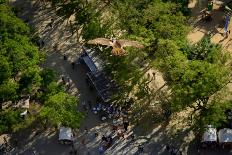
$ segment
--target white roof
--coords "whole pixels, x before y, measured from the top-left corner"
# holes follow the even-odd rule
[[[208,125],[204,133],[202,138],[202,142],[212,142],[217,141],[217,133],[216,128],[214,128],[210,125]]]
[[[232,142],[232,129],[225,128],[220,130],[219,129],[218,135],[219,143],[221,143]]]
[[[26,116],[28,111],[26,109],[24,112],[20,113],[20,116]]]
[[[68,140],[73,141],[73,136],[72,129],[70,128],[61,127],[59,133],[59,140]]]
[[[88,56],[86,56],[82,58],[85,62],[89,68],[91,72],[97,71],[98,68],[97,67],[93,61],[92,63],[92,59]]]
[[[95,65],[99,71],[102,71],[103,69],[104,63],[100,57],[98,56],[97,52],[93,49],[87,49],[87,48],[83,46],[83,48],[88,55],[92,60]]]

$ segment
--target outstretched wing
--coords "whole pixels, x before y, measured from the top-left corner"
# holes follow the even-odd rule
[[[111,41],[110,39],[102,38],[95,38],[97,39],[90,40],[86,43],[91,44],[99,44],[108,46],[112,46]]]
[[[138,42],[137,41],[133,41],[121,39],[116,41],[122,46],[120,47],[123,47],[132,46],[136,48],[144,48],[144,46]]]

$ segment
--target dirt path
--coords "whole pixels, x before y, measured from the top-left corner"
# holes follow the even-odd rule
[[[71,34],[69,28],[67,20],[60,18],[55,15],[55,10],[48,5],[46,8],[41,6],[41,3],[28,0],[17,0],[12,3],[13,5],[23,8],[19,16],[33,26],[38,34],[45,42],[45,48],[47,51],[47,58],[45,63],[43,66],[56,70],[60,75],[64,75],[72,80],[71,93],[75,95],[80,94],[79,96],[80,102],[90,100],[95,104],[96,98],[95,92],[90,91],[85,83],[85,75],[86,71],[84,67],[80,65],[76,66],[75,70],[72,69],[71,62],[76,60],[80,52],[80,47],[77,41],[77,34]],[[127,136],[131,134],[132,130],[127,133],[125,139],[116,140],[111,148],[106,151],[105,154],[114,155],[131,155],[135,154],[154,155],[170,155],[165,149],[166,143],[171,144],[183,150],[183,154],[196,155],[197,150],[193,141],[194,137],[188,128],[184,128],[185,124],[184,123],[187,116],[187,111],[184,111],[174,116],[172,121],[167,124],[156,125],[154,129],[148,134],[144,136],[136,136],[133,142]],[[108,123],[104,123],[99,120],[98,116],[89,111],[89,113],[83,122],[83,123],[77,136],[75,145],[78,149],[79,154],[83,155],[87,154],[96,155],[98,154],[97,148],[98,150],[102,135],[109,134],[111,130]],[[25,155],[31,155],[34,149],[39,155],[67,155],[71,149],[71,147],[58,144],[57,139],[58,139],[57,134],[41,134],[25,146],[20,152]],[[138,147],[141,143],[144,147],[144,152],[139,154]],[[86,126],[89,130],[88,134],[84,135],[83,130]],[[66,53],[68,60],[64,61],[62,56]],[[54,18],[54,22],[52,28],[48,25]],[[157,74],[156,76],[157,80],[161,81],[161,75]],[[99,133],[99,137],[94,137],[95,132]],[[174,133],[178,133],[175,137],[169,136]],[[85,145],[82,144],[83,139],[85,139]],[[157,85],[163,85],[160,81]]]
[[[229,36],[224,35],[224,26],[223,17],[225,13],[220,9],[221,3],[225,3],[231,0],[227,0],[222,1],[218,0],[214,0],[214,5],[212,13],[212,21],[206,22],[207,21],[202,21],[203,10],[207,8],[207,1],[203,0],[192,0],[189,4],[189,8],[191,9],[192,13],[191,17],[190,24],[192,28],[191,32],[189,33],[187,37],[190,41],[194,43],[198,41],[202,38],[207,35],[210,35],[213,42],[221,44],[224,48],[231,52],[232,52],[232,34],[227,35]],[[232,26],[231,21],[227,29],[232,31]]]

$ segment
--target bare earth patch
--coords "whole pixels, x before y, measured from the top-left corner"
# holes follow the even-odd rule
[[[211,36],[211,40],[212,42],[221,44],[224,48],[231,52],[232,52],[232,34],[227,35],[229,36],[224,35],[224,27],[225,23],[223,20],[225,13],[220,7],[224,3],[229,2],[229,0],[222,0],[224,1],[216,0],[214,1],[214,5],[212,13],[212,21],[208,21],[208,22],[202,20],[203,11],[208,8],[207,7],[207,1],[203,0],[192,0],[189,4],[189,8],[191,9],[192,13],[190,21],[190,26],[192,26],[192,30],[191,31],[188,35],[187,37],[190,41],[194,43],[199,41],[201,39],[206,35],[210,35]],[[228,28],[228,30],[232,30],[232,25],[230,21]]]

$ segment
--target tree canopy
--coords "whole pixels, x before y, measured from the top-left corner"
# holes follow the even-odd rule
[[[223,51],[221,47],[210,42],[208,38],[205,38],[198,43],[194,45],[186,45],[189,47],[182,49],[177,49],[179,48],[169,41],[160,41],[158,44],[158,49],[156,55],[158,62],[158,66],[164,74],[164,76],[169,85],[172,90],[173,104],[183,107],[190,106],[193,102],[197,102],[199,107],[203,107],[207,104],[210,97],[229,83],[230,79],[230,75],[231,67],[225,64],[229,62],[229,55]]]
[[[69,126],[75,128],[79,127],[82,116],[81,112],[78,112],[76,107],[78,102],[74,96],[72,96],[65,92],[62,85],[57,84],[57,76],[53,70],[42,68],[39,66],[43,59],[44,55],[42,51],[39,51],[34,42],[31,41],[32,33],[28,25],[14,15],[10,7],[3,3],[4,4],[0,4],[0,103],[11,101],[16,103],[25,96],[29,96],[37,102],[41,104],[42,108],[41,112],[38,116],[42,122],[47,121],[54,125],[60,124]],[[0,133],[9,132],[13,132],[17,127],[23,127],[23,123],[25,120],[20,117],[20,113],[23,110],[12,108],[0,110]]]
[[[30,31],[29,27],[14,15],[11,10],[7,5],[1,4],[0,7],[0,46],[1,68],[0,85],[2,92],[0,96],[0,102],[11,100],[16,100],[21,94],[26,93],[31,93],[35,89],[40,86],[41,79],[39,75],[40,70],[39,66],[40,59],[40,55],[37,48],[29,39]]]
[[[186,38],[189,28],[187,24],[188,16],[188,11],[187,7],[188,1],[184,0],[146,0],[142,1],[136,0],[118,0],[116,1],[69,1],[65,3],[62,1],[52,1],[53,4],[58,7],[58,14],[69,17],[74,14],[76,16],[75,21],[79,26],[83,25],[83,33],[84,39],[91,39],[91,37],[109,37],[111,36],[136,40],[144,44],[146,48],[142,50],[132,49],[127,49],[129,54],[125,57],[115,57],[110,55],[109,49],[104,49],[100,54],[107,63],[106,70],[123,89],[123,93],[128,95],[118,95],[122,97],[127,97],[132,90],[139,85],[147,88],[146,81],[143,85],[144,73],[150,68],[159,69],[163,74],[165,80],[171,92],[170,97],[170,103],[173,108],[179,110],[192,105],[196,101],[199,109],[206,106],[210,97],[222,88],[229,82],[231,67],[228,65],[230,56],[223,50],[221,46],[211,43],[209,38],[205,38],[198,43],[191,45]],[[146,90],[145,93],[138,93],[140,97],[149,95]],[[68,5],[72,5],[71,9],[67,9]],[[82,18],[82,15],[86,15],[87,18]],[[142,91],[146,89],[138,89]]]
[[[157,69],[161,72],[169,90],[167,93],[168,104],[174,112],[188,107],[192,107],[205,113],[202,117],[202,122],[213,121],[217,124],[219,120],[225,121],[225,114],[215,119],[208,119],[213,115],[218,115],[231,106],[230,102],[211,102],[210,99],[230,82],[231,65],[229,54],[219,45],[211,43],[209,38],[204,38],[196,44],[190,44],[186,38],[189,28],[187,24],[187,0],[111,0],[107,1],[103,0],[95,0],[91,1],[81,0],[71,0],[67,1],[59,0],[50,0],[52,4],[56,9],[58,15],[67,19],[74,14],[75,20],[69,24],[75,30],[81,29],[81,34],[85,42],[90,39],[98,37],[114,37],[135,40],[140,42],[145,45],[145,49],[140,49],[126,48],[128,55],[124,57],[118,57],[110,55],[110,49],[104,47],[102,51],[96,47],[100,55],[106,62],[105,70],[121,88],[115,96],[114,100],[121,101],[129,97],[132,93],[139,99],[146,98],[153,93],[148,90],[148,79],[143,75],[150,69]],[[75,115],[75,110],[68,110],[75,108],[76,99],[65,93],[63,87],[55,82],[55,74],[49,70],[42,69],[38,66],[41,61],[41,57],[36,46],[30,41],[30,28],[20,20],[14,16],[9,7],[1,4],[0,9],[0,72],[0,102],[11,100],[15,101],[23,94],[34,94],[38,100],[44,103],[40,117],[46,123],[68,125],[74,127],[78,127],[80,122],[81,114]],[[44,92],[36,92],[41,88]],[[219,111],[214,113],[215,109]]]
[[[55,125],[57,125],[61,124],[61,125],[70,127],[74,128],[78,128],[80,124],[81,119],[83,115],[82,115],[79,113],[77,113],[77,99],[73,96],[71,96],[63,92],[59,92],[59,93],[52,95],[50,95],[45,103],[45,105],[42,109],[40,113],[40,117],[46,121],[49,121],[45,123],[51,123]]]

